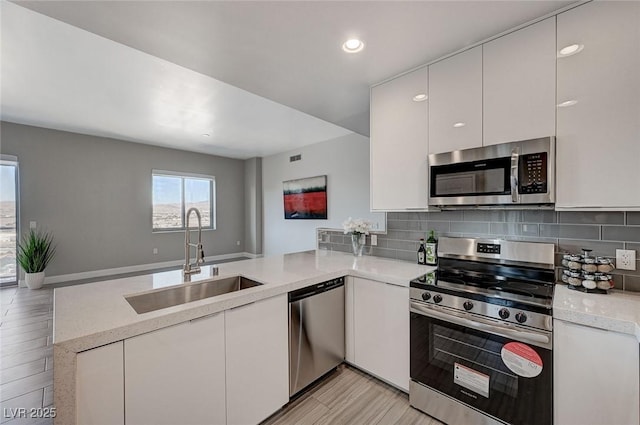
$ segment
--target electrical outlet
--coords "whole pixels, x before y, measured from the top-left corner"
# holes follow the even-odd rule
[[[153,248],[153,253],[154,255],[158,254],[158,248]]]
[[[32,229],[36,229],[37,225],[36,221],[30,221],[29,224],[29,228]]]
[[[371,240],[371,245],[373,246],[377,246],[377,235],[375,234],[371,234],[370,238]]]
[[[636,270],[636,254],[635,250],[624,250],[616,249],[616,268],[623,270]]]
[[[240,246],[240,242],[239,239],[236,243],[237,246]]]

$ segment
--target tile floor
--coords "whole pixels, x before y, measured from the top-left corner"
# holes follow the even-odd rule
[[[342,364],[337,370],[326,377],[289,404],[282,410],[266,420],[260,425],[332,425],[336,424],[363,425],[443,425],[442,423],[409,406],[408,395],[352,367]]]
[[[9,425],[20,424],[52,424],[52,419],[27,417],[39,413],[33,409],[52,407],[53,401],[53,355],[52,342],[53,320],[53,289],[30,290],[25,288],[12,287],[0,289],[0,423]],[[24,413],[16,409],[25,408]]]

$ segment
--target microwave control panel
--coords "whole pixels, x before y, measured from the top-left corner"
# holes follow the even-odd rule
[[[547,152],[540,152],[542,153],[528,154],[521,155],[519,159],[519,177],[518,190],[520,194],[528,194],[547,193]]]

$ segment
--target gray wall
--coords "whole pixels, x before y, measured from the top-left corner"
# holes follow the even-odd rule
[[[615,249],[627,249],[640,250],[640,212],[561,212],[534,210],[517,211],[489,211],[471,210],[467,211],[388,213],[387,222],[388,234],[379,234],[377,247],[371,247],[367,237],[367,254],[415,262],[419,238],[425,238],[428,231],[434,229],[439,236],[466,237],[483,237],[556,243],[556,266],[560,263],[561,253],[566,252],[580,253],[581,248],[592,249],[594,255],[615,257]],[[614,275],[615,288],[630,291],[640,291],[640,259],[637,255],[636,271],[615,270]],[[350,252],[351,248],[349,236],[343,236],[341,232],[328,232],[329,243],[319,242],[320,249],[326,249]]]
[[[152,213],[151,170],[157,169],[213,175],[216,179],[217,230],[202,232],[205,256],[244,252],[244,161],[104,138],[2,122],[0,126],[0,153],[18,156],[20,171],[20,215],[22,230],[27,231],[30,221],[37,221],[39,226],[52,232],[58,245],[58,253],[46,272],[50,276],[176,260],[184,257],[184,232],[152,233]],[[152,254],[153,248],[158,248],[158,255]]]
[[[244,185],[245,207],[245,251],[252,254],[262,254],[262,226],[263,222],[262,205],[262,158],[253,158],[244,161]]]

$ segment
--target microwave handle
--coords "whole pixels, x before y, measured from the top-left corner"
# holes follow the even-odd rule
[[[510,179],[511,199],[513,203],[519,203],[520,199],[518,189],[518,169],[520,149],[519,147],[515,147],[512,151],[511,158],[511,172]]]

